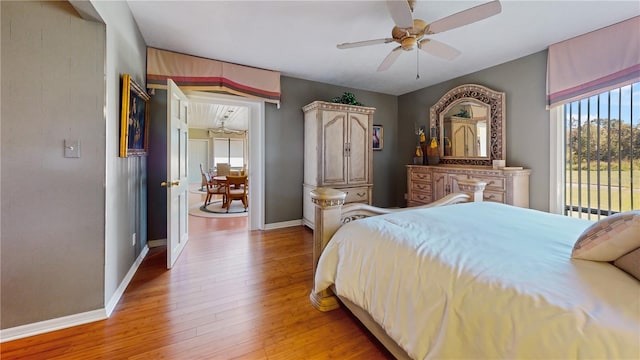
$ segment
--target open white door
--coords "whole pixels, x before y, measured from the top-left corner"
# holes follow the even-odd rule
[[[167,85],[167,180],[164,184],[167,188],[167,268],[172,268],[188,241],[188,122],[187,115],[188,99],[173,81],[169,79]]]

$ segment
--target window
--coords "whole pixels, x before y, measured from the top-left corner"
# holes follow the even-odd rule
[[[245,165],[244,157],[245,159],[244,150],[244,139],[226,138],[213,138],[214,164],[221,163],[229,163],[232,168],[241,168]]]
[[[564,125],[564,211],[565,215],[596,220],[601,217],[624,211],[640,208],[640,82],[629,85],[566,104],[562,106]]]

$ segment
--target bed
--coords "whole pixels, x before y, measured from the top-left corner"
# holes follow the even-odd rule
[[[363,205],[341,205],[341,192],[331,189],[319,189],[312,197],[316,207],[316,228],[314,232],[314,259],[315,279],[310,298],[314,306],[321,311],[328,311],[344,305],[398,358],[421,359],[443,358],[640,359],[640,281],[608,262],[572,259],[572,250],[577,239],[593,222],[490,202],[467,202],[471,197],[467,194],[454,194],[431,206],[401,210],[385,210]]]

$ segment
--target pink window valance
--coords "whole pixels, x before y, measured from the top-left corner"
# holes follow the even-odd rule
[[[640,81],[640,17],[634,17],[627,20],[550,46],[548,51],[547,74],[547,107],[560,105],[616,88]]]
[[[242,96],[261,99],[268,102],[279,104],[281,95],[280,80],[280,72],[261,69],[204,58],[153,48],[147,48],[147,88],[166,89],[167,78],[171,78],[181,89],[190,90],[224,92]]]

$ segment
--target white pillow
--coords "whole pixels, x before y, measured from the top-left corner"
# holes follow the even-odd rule
[[[640,281],[640,248],[637,249],[615,260],[613,264],[617,267],[623,270],[633,276]]]
[[[573,248],[571,257],[574,258],[599,261],[612,261],[640,247],[640,209],[626,212],[615,214],[602,219],[589,227],[580,235]]]

